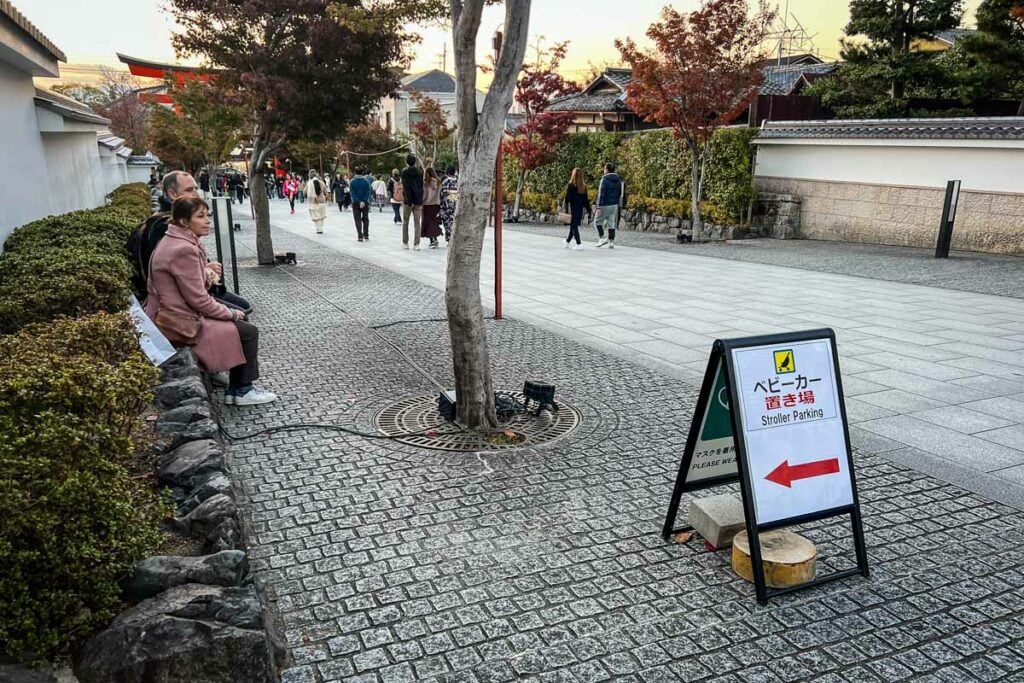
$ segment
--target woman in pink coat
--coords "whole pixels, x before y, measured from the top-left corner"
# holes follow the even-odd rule
[[[300,189],[300,183],[293,175],[289,174],[288,178],[283,185],[283,191],[289,202],[291,211],[291,215],[295,213],[295,201]]]
[[[252,384],[259,377],[258,358],[258,329],[246,321],[244,312],[223,305],[212,297],[207,290],[208,272],[219,277],[217,270],[208,267],[208,260],[199,239],[210,233],[211,223],[206,202],[200,198],[182,197],[173,203],[171,219],[166,235],[153,252],[149,273],[146,312],[154,321],[161,310],[188,316],[200,316],[201,327],[193,350],[205,371],[212,373],[229,370],[230,381],[224,397],[225,405],[255,405],[274,402],[276,395]]]

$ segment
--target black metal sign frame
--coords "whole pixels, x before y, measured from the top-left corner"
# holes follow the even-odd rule
[[[235,294],[239,294],[238,270],[233,225],[233,220],[231,208],[231,201],[229,197],[215,197],[212,201],[224,200],[227,213],[227,229],[231,267],[233,290]],[[225,263],[221,232],[221,228],[218,211],[214,205],[213,212],[215,241],[217,254],[217,259],[222,265]]]
[[[675,533],[692,529],[688,526],[672,529],[683,493],[720,485],[739,480],[740,485],[756,595],[759,604],[767,604],[769,598],[860,574],[868,579],[869,570],[857,489],[835,334],[831,328],[715,341],[711,354],[664,525],[662,535],[667,540]],[[830,342],[837,397],[844,434],[845,454],[852,492],[852,504],[772,521],[761,525],[757,521],[744,437],[742,411],[735,409],[740,399],[733,360],[733,351],[750,347],[771,346],[826,339]],[[834,572],[799,585],[782,589],[772,589],[767,586],[763,570],[760,533],[775,529],[828,519],[838,516],[849,516],[854,542],[857,564],[856,568]],[[713,391],[718,363],[723,364],[724,381],[729,398],[730,413],[736,456],[737,473],[690,483],[686,479],[697,442],[702,421]]]

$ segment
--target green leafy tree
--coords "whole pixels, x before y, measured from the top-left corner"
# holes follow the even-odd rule
[[[220,69],[218,80],[239,91],[246,109],[252,155],[250,187],[261,187],[271,158],[291,139],[327,140],[348,126],[365,121],[376,103],[398,87],[400,74],[409,61],[404,49],[415,40],[404,27],[422,11],[421,3],[392,0],[171,0],[170,6],[180,30],[173,38],[174,49],[182,56],[198,56]],[[268,200],[264,193],[253,193],[253,204],[256,215],[258,260],[262,264],[274,263]]]
[[[152,147],[165,163],[195,172],[204,166],[211,170],[225,161],[230,153],[244,138],[245,111],[240,105],[238,92],[233,92],[218,81],[191,80],[172,90],[173,109],[160,107],[153,115],[151,125],[153,131],[151,141]]]
[[[939,95],[946,76],[934,53],[916,50],[914,44],[916,40],[929,39],[939,31],[959,26],[963,10],[962,0],[850,0],[850,20],[845,28],[846,37],[841,41],[843,64],[834,76],[814,83],[804,93],[814,95],[841,117],[856,118],[874,118],[909,114],[909,97],[930,97]]]
[[[964,101],[992,98],[1015,99],[1019,101],[1017,116],[1024,116],[1024,0],[983,0],[976,13],[977,32],[958,40],[954,46],[939,58],[942,63],[953,75],[955,91],[953,95]]]

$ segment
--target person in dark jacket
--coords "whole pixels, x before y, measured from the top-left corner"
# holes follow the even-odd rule
[[[144,303],[148,293],[148,281],[150,260],[157,246],[167,233],[171,216],[170,211],[174,201],[180,198],[199,198],[198,189],[195,179],[185,171],[171,171],[162,178],[161,212],[154,214],[135,230],[126,245],[127,255],[133,266],[132,287],[140,303]],[[249,314],[254,309],[247,300],[229,291],[222,285],[215,285],[210,288],[211,295],[227,306]],[[223,276],[222,264],[210,261],[209,267],[219,276]]]
[[[360,242],[369,240],[369,214],[372,195],[372,185],[370,179],[365,174],[365,169],[357,168],[356,174],[349,184],[349,192],[351,196],[352,206],[358,239]]]
[[[599,237],[596,247],[602,247],[608,245],[609,249],[613,249],[617,225],[621,209],[624,204],[625,195],[624,184],[620,176],[616,173],[614,164],[606,163],[604,167],[605,172],[600,181],[594,217],[594,224]],[[608,228],[608,238],[604,237],[604,227]]]
[[[592,217],[593,211],[589,198],[583,170],[577,167],[573,169],[565,194],[563,202],[570,216],[569,234],[566,240],[566,249],[572,247],[572,240],[575,239],[575,250],[582,250],[579,228],[583,218],[584,209]]]
[[[417,164],[417,159],[415,155],[408,155],[407,160],[407,167],[402,171],[401,178],[404,196],[403,205],[403,245],[405,249],[409,249],[409,220],[411,215],[414,223],[414,250],[420,250],[422,209],[424,192],[423,173]]]
[[[389,200],[394,212],[394,223],[399,224],[402,222],[401,211],[403,195],[400,173],[397,169],[393,169],[390,177],[387,183],[387,193]]]

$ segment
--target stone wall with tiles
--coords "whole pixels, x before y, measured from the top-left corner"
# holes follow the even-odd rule
[[[934,247],[937,236],[945,190],[937,188],[768,177],[757,177],[754,182],[760,192],[797,195],[803,200],[798,234],[799,238],[923,247]],[[953,249],[1010,254],[1024,254],[1024,194],[962,190],[953,233]]]

